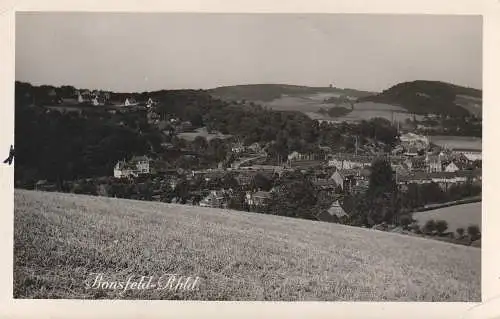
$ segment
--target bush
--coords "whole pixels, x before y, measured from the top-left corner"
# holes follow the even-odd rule
[[[443,234],[448,228],[448,223],[444,220],[439,220],[435,223],[435,227],[436,231],[440,234]]]
[[[459,236],[459,238],[462,238],[465,232],[464,228],[460,227],[456,229],[456,232]]]
[[[411,216],[407,215],[402,215],[400,218],[400,224],[403,228],[404,229],[408,229],[410,224],[412,223],[412,219]]]
[[[423,232],[427,234],[432,234],[436,229],[436,221],[434,220],[428,220],[425,224],[423,228]]]
[[[478,226],[476,225],[469,225],[467,229],[467,233],[470,237],[472,241],[476,240],[480,238],[480,230]]]

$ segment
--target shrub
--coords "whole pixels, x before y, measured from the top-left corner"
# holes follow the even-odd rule
[[[402,215],[400,218],[400,224],[403,228],[404,229],[408,229],[410,224],[412,223],[412,219],[411,216],[407,215]]]
[[[435,227],[436,231],[440,234],[444,233],[448,228],[448,223],[444,220],[438,220],[437,222],[436,220]]]
[[[423,228],[423,232],[427,234],[432,234],[436,229],[436,221],[434,220],[428,220],[425,224]]]
[[[464,228],[460,227],[456,229],[456,233],[458,234],[460,238],[462,238],[465,232]]]
[[[478,226],[476,225],[469,225],[467,229],[467,233],[471,238],[472,241],[477,240],[480,236],[480,230]]]

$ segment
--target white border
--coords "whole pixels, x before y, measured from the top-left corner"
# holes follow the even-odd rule
[[[0,165],[0,247],[2,254],[0,285],[0,317],[7,317],[86,317],[143,317],[174,318],[181,317],[261,317],[306,318],[321,317],[330,318],[335,315],[345,318],[401,318],[444,318],[448,317],[487,318],[500,317],[500,304],[495,297],[500,295],[500,266],[497,262],[499,235],[494,231],[500,227],[500,215],[495,209],[500,198],[495,190],[500,190],[499,170],[494,144],[500,139],[496,129],[500,105],[500,87],[498,83],[500,71],[500,1],[460,0],[421,0],[413,1],[391,0],[378,1],[370,0],[309,0],[305,1],[231,0],[138,1],[130,0],[83,0],[73,1],[55,0],[7,1],[3,0],[0,5],[0,156],[14,141],[14,70],[15,11],[118,11],[141,12],[163,11],[180,12],[238,12],[343,13],[446,14],[483,14],[483,93],[484,130],[483,139],[483,167],[483,194],[482,303],[411,303],[309,302],[299,303],[265,302],[194,302],[156,301],[76,301],[12,300],[13,228],[13,168]]]

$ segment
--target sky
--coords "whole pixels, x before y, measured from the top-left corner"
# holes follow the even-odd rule
[[[218,14],[196,13],[121,13],[47,12],[29,13],[16,13],[16,80],[39,85],[72,85],[78,88],[99,89],[121,92],[138,92],[165,89],[205,89],[228,85],[272,83],[318,86],[332,86],[372,91],[381,91],[401,82],[417,80],[436,80],[482,89],[482,16],[471,16],[340,14]]]

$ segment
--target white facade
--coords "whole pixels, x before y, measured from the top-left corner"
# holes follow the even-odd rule
[[[459,171],[459,169],[457,165],[453,162],[452,162],[445,167],[445,172],[455,172]]]

